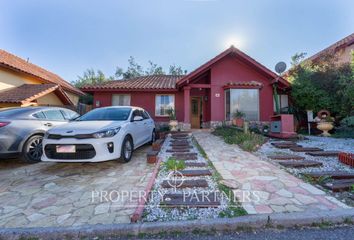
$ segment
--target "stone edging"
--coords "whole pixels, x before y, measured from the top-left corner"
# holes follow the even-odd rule
[[[151,191],[154,185],[157,175],[159,171],[160,163],[161,165],[162,160],[159,156],[158,159],[158,160],[155,166],[154,170],[150,179],[145,189],[145,197],[139,201],[138,205],[131,218],[131,222],[134,223],[135,223],[141,219],[144,209],[146,202],[148,199]]]
[[[343,223],[354,223],[354,208],[350,209],[344,209],[329,211],[299,212],[293,213],[282,213],[270,214],[250,215],[233,218],[211,219],[184,221],[156,222],[129,224],[90,225],[74,227],[59,227],[37,228],[0,228],[0,239],[13,240],[32,238],[49,239],[80,239],[90,237],[98,237],[103,236],[107,237],[147,235],[152,234],[166,233],[200,231],[210,232],[217,231],[240,231],[246,229],[258,229],[266,227],[282,227],[315,226],[324,223],[338,224]]]

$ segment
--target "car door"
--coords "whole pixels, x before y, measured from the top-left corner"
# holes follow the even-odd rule
[[[135,147],[138,146],[142,145],[144,142],[144,127],[143,118],[142,114],[140,110],[134,110],[131,120],[132,128],[132,133]],[[138,116],[142,117],[142,120],[140,121],[134,121],[134,117],[135,117]]]
[[[143,121],[144,127],[144,142],[148,142],[151,141],[152,133],[154,126],[153,121],[149,115],[146,111],[142,110],[142,114],[144,119]]]
[[[60,110],[61,109],[52,109],[48,110],[44,110],[43,113],[45,115],[45,119],[42,120],[42,122],[46,129],[50,129],[51,128],[69,122],[65,118]]]

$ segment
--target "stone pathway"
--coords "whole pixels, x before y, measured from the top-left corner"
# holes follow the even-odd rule
[[[269,162],[264,161],[252,154],[242,150],[236,145],[231,145],[227,144],[220,138],[205,131],[195,131],[193,134],[212,162],[217,170],[225,180],[232,180],[237,181],[240,185],[239,191],[235,192],[244,209],[250,214],[281,212],[314,211],[317,209],[326,210],[341,208],[350,208],[333,197],[327,195],[322,191],[282,170]]]
[[[138,204],[138,191],[144,191],[153,170],[154,165],[146,164],[146,153],[151,147],[145,146],[135,151],[132,160],[128,163],[124,164],[113,161],[97,163],[49,163],[43,162],[30,165],[21,163],[17,160],[0,161],[0,227],[39,227],[62,226],[76,226],[88,224],[98,224],[129,223],[132,215]]]

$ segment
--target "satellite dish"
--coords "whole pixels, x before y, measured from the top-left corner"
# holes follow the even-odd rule
[[[286,69],[286,67],[287,67],[285,62],[278,62],[275,67],[275,71],[279,74],[283,73]]]

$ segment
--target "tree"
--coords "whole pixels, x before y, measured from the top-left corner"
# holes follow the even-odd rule
[[[170,65],[169,70],[169,74],[171,75],[178,76],[185,75],[187,72],[187,70],[183,70],[181,66],[177,66],[174,64],[172,65]]]
[[[83,76],[78,76],[78,78],[76,81],[72,82],[74,86],[78,87],[79,88],[85,85],[92,84],[99,84],[104,82],[108,80],[105,76],[103,72],[101,70],[97,70],[97,72],[93,69],[91,68],[84,71]]]
[[[306,54],[300,53],[302,54],[297,54],[292,57],[292,68],[289,72],[289,78],[292,83],[292,92],[291,94],[296,108],[303,111],[308,110],[312,110],[316,112],[322,109],[327,109],[335,116],[342,118],[348,116],[353,109],[354,97],[354,87],[353,68],[349,63],[339,64],[335,55],[325,55],[315,61],[302,61]]]
[[[157,75],[162,75],[166,74],[162,66],[158,65],[151,61],[148,62],[149,66],[145,69],[139,64],[136,62],[134,57],[130,56],[128,60],[128,68],[125,70],[122,68],[118,66],[116,69],[114,77],[110,77],[112,78],[119,79],[129,79],[138,77],[142,76]],[[187,73],[187,71],[182,69],[182,67],[174,65],[169,66],[169,74],[172,75],[177,75],[175,76],[183,75]]]

